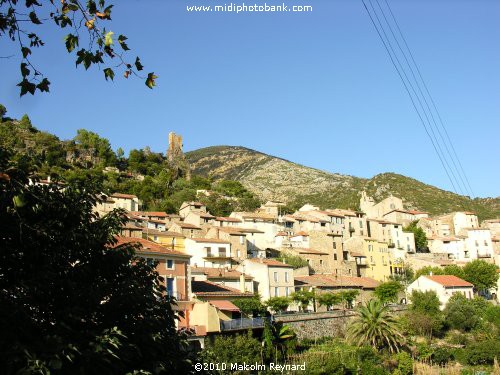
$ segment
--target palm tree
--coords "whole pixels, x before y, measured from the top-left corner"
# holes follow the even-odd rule
[[[267,355],[270,359],[273,347],[275,351],[275,360],[277,363],[280,359],[278,354],[281,354],[281,360],[284,360],[286,356],[286,350],[287,342],[292,339],[295,338],[295,334],[291,328],[287,325],[285,325],[281,322],[277,322],[270,324],[266,321],[264,329],[263,338],[264,342],[262,343],[267,350]]]
[[[366,305],[361,307],[356,311],[356,315],[348,330],[348,339],[353,343],[357,345],[370,345],[376,349],[388,348],[390,352],[398,352],[404,341],[404,337],[401,333],[399,324],[395,318],[391,313],[388,306],[385,306],[379,301],[372,299]]]

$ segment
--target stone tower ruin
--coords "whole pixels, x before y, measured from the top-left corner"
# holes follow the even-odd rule
[[[190,167],[188,162],[184,155],[183,150],[182,136],[178,135],[173,132],[169,132],[169,146],[167,152],[167,160],[172,169],[176,172],[177,177],[181,177],[185,178],[189,180],[191,175],[190,171]]]

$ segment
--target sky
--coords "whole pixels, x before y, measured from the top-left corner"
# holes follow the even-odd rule
[[[75,68],[74,58],[65,51],[63,37],[69,31],[55,29],[52,25],[41,25],[39,31],[46,45],[34,52],[33,60],[52,83],[50,93],[19,97],[18,87],[20,57],[15,45],[0,37],[0,56],[16,56],[0,60],[0,102],[6,106],[10,116],[19,118],[26,112],[35,126],[65,139],[73,138],[80,127],[91,130],[110,140],[114,149],[121,147],[126,150],[148,146],[154,151],[164,152],[168,146],[168,133],[172,131],[183,135],[185,151],[216,145],[243,146],[322,170],[368,178],[383,172],[399,173],[447,190],[453,189],[376,32],[360,0],[284,0],[287,5],[311,5],[313,12],[252,13],[188,12],[186,6],[231,4],[224,0],[116,0],[110,30],[127,36],[131,59],[140,56],[147,72],[154,71],[159,77],[155,89],[149,90],[140,79],[122,79],[118,72],[114,82],[106,82],[98,69]],[[475,196],[499,196],[500,124],[500,2],[493,0],[388,0],[437,105]],[[264,4],[265,0],[251,0],[245,4]],[[270,0],[266,4],[283,3]]]

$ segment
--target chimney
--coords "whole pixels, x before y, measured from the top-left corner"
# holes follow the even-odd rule
[[[242,293],[246,292],[245,283],[245,277],[243,273],[241,273],[240,276],[240,290]]]

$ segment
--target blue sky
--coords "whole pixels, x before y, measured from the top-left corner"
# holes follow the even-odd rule
[[[368,178],[386,171],[400,173],[448,190],[451,186],[378,37],[360,1],[313,0],[287,1],[288,5],[313,5],[311,13],[187,13],[185,5],[225,5],[224,0],[196,0],[142,1],[116,1],[111,30],[127,35],[132,57],[140,55],[146,71],[153,71],[160,77],[154,90],[147,89],[142,80],[115,79],[114,83],[104,81],[102,71],[74,68],[74,58],[66,53],[62,40],[66,32],[43,27],[45,47],[35,51],[37,64],[52,82],[51,93],[19,98],[16,84],[19,80],[19,56],[0,60],[0,100],[15,118],[27,112],[37,128],[49,131],[64,139],[72,138],[80,127],[92,130],[109,139],[115,149],[121,146],[126,150],[148,146],[155,151],[166,151],[169,130],[182,134],[186,151],[213,145],[241,145],[319,169]],[[475,0],[390,0],[391,5],[438,106],[476,196],[498,196],[500,148],[500,51],[498,44],[500,33],[500,2]],[[2,38],[0,42],[1,56],[16,53],[15,46]]]

